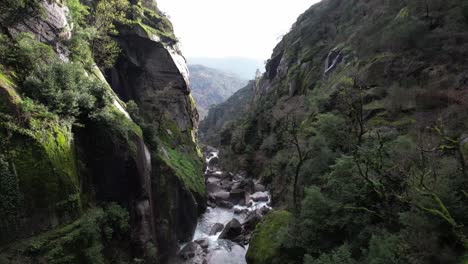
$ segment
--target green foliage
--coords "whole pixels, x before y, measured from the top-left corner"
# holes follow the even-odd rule
[[[273,264],[288,263],[287,258],[281,257],[280,251],[284,247],[283,243],[286,242],[286,232],[291,221],[292,215],[285,211],[273,211],[265,217],[255,230],[249,245],[249,249],[246,256],[248,263],[259,264],[264,264],[271,263]]]
[[[14,234],[16,227],[18,219],[18,215],[21,201],[22,197],[19,188],[19,183],[14,166],[6,160],[5,156],[0,155],[0,214],[2,215],[2,219],[0,221],[0,241],[4,241]]]
[[[112,37],[118,34],[116,27],[116,24],[127,24],[131,22],[127,18],[127,14],[129,11],[130,6],[128,1],[124,0],[100,0],[94,8],[90,24],[95,31],[92,35],[94,37],[90,40],[91,46],[91,50],[95,60],[98,65],[105,68],[109,68],[113,66],[120,52],[118,45]]]
[[[49,263],[77,263],[102,264],[107,263],[106,260],[117,261],[117,255],[105,256],[104,248],[109,246],[113,241],[117,241],[122,244],[127,244],[129,237],[129,214],[127,210],[114,203],[110,203],[102,208],[95,208],[88,211],[79,219],[72,223],[33,238],[16,243],[15,246],[5,253],[13,259],[21,257],[23,261],[28,260],[27,263],[35,263],[39,260]]]
[[[85,20],[88,15],[90,15],[89,7],[81,3],[80,0],[66,0],[67,7],[69,8],[71,20],[75,23],[79,25],[83,25],[85,24]]]
[[[28,96],[38,101],[47,106],[49,110],[62,116],[67,117],[78,117],[81,115],[88,115],[107,104],[104,85],[102,82],[93,80],[85,75],[84,71],[78,64],[70,63],[52,63],[54,64],[44,66],[34,71],[31,75],[26,78],[23,89],[24,93]]]
[[[304,264],[354,264],[358,263],[357,261],[352,258],[349,247],[345,244],[332,252],[333,253],[327,254],[321,254],[319,258],[315,259],[312,256],[308,255],[305,256]]]
[[[17,43],[14,52],[15,60],[16,60],[14,64],[17,65],[19,72],[25,75],[36,68],[41,65],[48,65],[58,60],[51,46],[47,45],[36,40],[32,34],[28,33],[22,33],[16,39]]]
[[[370,240],[369,251],[366,263],[373,264],[390,264],[407,263],[400,258],[399,246],[401,243],[398,237],[392,234],[389,234],[385,232],[381,234],[374,234]]]
[[[21,19],[28,17],[36,16],[41,14],[42,7],[39,0],[5,0],[0,3],[0,22],[5,25],[9,25],[13,24]]]

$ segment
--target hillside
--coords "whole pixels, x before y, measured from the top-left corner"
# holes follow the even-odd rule
[[[198,112],[200,116],[200,120],[204,119],[212,105],[216,105],[223,102],[238,90],[246,85],[247,81],[243,80],[234,74],[227,73],[222,71],[200,65],[189,65],[190,77],[189,77],[192,94],[197,104]]]
[[[287,210],[272,214],[256,228],[247,255],[248,264],[267,263],[465,263],[468,246],[466,225],[468,221],[467,207],[468,117],[467,83],[468,33],[468,6],[462,0],[394,1],[354,1],[324,0],[301,15],[291,30],[276,47],[261,79],[255,83],[253,95],[245,97],[247,105],[222,104],[211,110],[201,126],[213,136],[202,138],[205,143],[221,148],[223,166],[246,171],[271,187],[274,208]],[[218,118],[220,112],[237,114]]]

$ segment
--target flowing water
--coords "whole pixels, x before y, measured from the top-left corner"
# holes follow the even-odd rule
[[[242,225],[244,222],[249,212],[258,210],[264,207],[271,209],[268,205],[270,197],[268,192],[268,201],[262,202],[256,202],[251,199],[247,206],[236,205],[230,209],[218,206],[214,208],[208,207],[205,213],[199,218],[193,240],[208,239],[208,247],[205,258],[207,264],[246,264],[245,256],[249,245],[240,245],[231,241],[217,238],[221,235],[221,231],[214,235],[210,235],[210,232],[215,224],[220,223],[224,225],[224,226],[234,218],[236,218]],[[205,175],[220,175],[224,173],[214,166],[208,165]],[[219,152],[217,150],[209,153],[206,158],[207,164],[210,164],[210,160],[218,157]],[[240,175],[233,179],[234,183],[241,181],[243,179]],[[195,262],[185,262],[188,263],[197,263]]]

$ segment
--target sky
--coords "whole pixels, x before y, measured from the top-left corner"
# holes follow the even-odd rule
[[[287,33],[299,15],[306,11],[311,5],[318,2],[317,0],[197,0],[157,0],[158,7],[169,16],[174,26],[175,33],[179,40],[183,54],[187,57],[208,57],[212,58],[233,57],[241,57],[265,60],[271,56],[272,51],[283,35]]]

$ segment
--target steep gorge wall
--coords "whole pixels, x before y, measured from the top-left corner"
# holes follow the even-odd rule
[[[158,18],[149,26],[139,23],[119,28],[118,44],[122,50],[120,57],[114,68],[107,73],[107,81],[96,66],[87,73],[91,79],[100,81],[108,88],[104,96],[110,98],[112,104],[106,107],[110,110],[97,122],[92,118],[84,118],[84,124],[75,125],[59,119],[56,125],[41,127],[39,131],[22,129],[15,123],[16,115],[22,111],[22,88],[8,67],[1,66],[0,79],[1,111],[8,119],[2,120],[0,136],[8,141],[2,145],[2,153],[6,153],[7,164],[3,167],[13,175],[13,183],[8,182],[18,199],[14,214],[22,219],[13,225],[9,222],[1,222],[0,235],[2,244],[39,234],[45,231],[62,232],[58,227],[79,219],[65,228],[77,226],[94,211],[96,206],[106,202],[116,202],[129,211],[131,247],[122,251],[130,256],[146,259],[157,257],[163,262],[176,251],[179,242],[191,239],[198,215],[205,209],[203,171],[203,162],[195,139],[198,126],[198,115],[189,89],[187,68],[185,61],[173,40],[167,41],[169,33],[155,30],[161,18],[165,28],[169,23],[153,3],[144,8],[145,14]],[[52,48],[63,63],[69,63],[71,55],[66,43],[74,33],[67,21],[69,15],[67,5],[54,2],[41,2],[43,15],[23,19],[16,23],[2,28],[13,40],[25,32],[29,32],[39,41]],[[139,114],[130,118],[125,102],[135,101]],[[8,244],[2,252],[22,252]],[[48,243],[62,243],[58,239]],[[1,174],[3,183],[6,175]],[[81,249],[71,248],[73,252]]]

